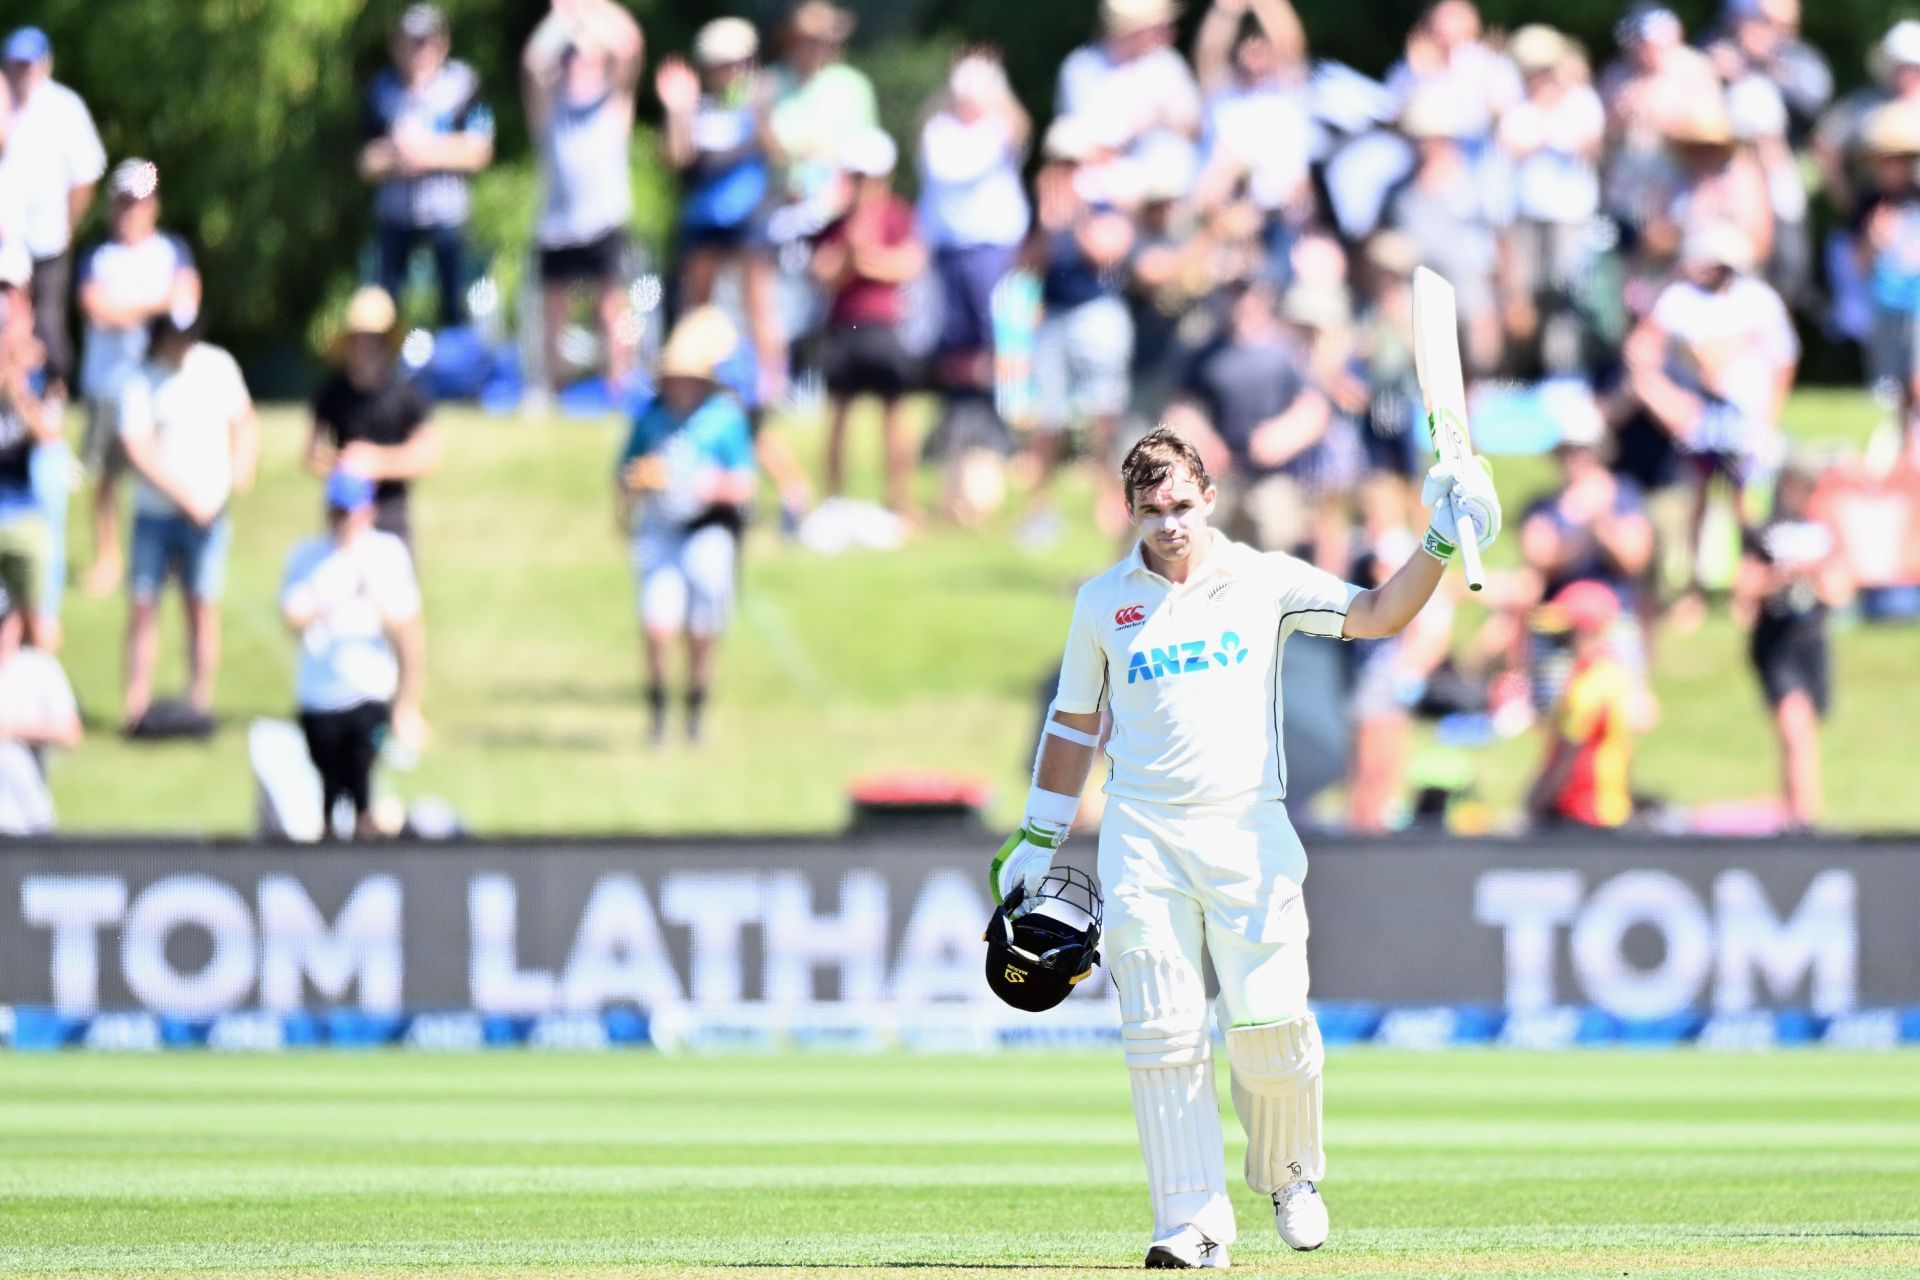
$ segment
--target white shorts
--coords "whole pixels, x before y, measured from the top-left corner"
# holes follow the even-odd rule
[[[1300,1015],[1308,1010],[1307,920],[1301,886],[1306,873],[1307,857],[1280,801],[1226,806],[1177,806],[1109,796],[1099,836],[1099,870],[1105,901],[1103,951],[1109,963],[1136,949],[1183,956],[1198,969],[1203,945],[1219,982],[1222,1026],[1267,1023]]]
[[[1032,360],[1037,426],[1043,431],[1058,432],[1083,419],[1118,416],[1126,410],[1131,391],[1130,368],[1134,342],[1132,319],[1124,302],[1116,297],[1100,297],[1067,311],[1046,316],[1037,330]]]
[[[674,530],[648,530],[636,535],[632,549],[639,617],[648,630],[684,630],[699,636],[717,635],[725,626],[732,607],[737,542],[732,530],[720,525],[707,525],[690,534]]]

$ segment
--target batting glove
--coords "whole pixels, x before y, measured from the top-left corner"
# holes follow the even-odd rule
[[[1030,895],[1035,892],[1050,868],[1053,853],[1065,840],[1068,831],[1063,827],[1056,829],[1046,824],[1031,822],[1005,840],[989,869],[990,890],[997,901],[1004,901],[1016,885],[1024,885]]]
[[[1430,469],[1424,481],[1421,501],[1431,508],[1430,524],[1422,548],[1441,560],[1449,560],[1456,550],[1454,512],[1471,520],[1477,535],[1476,544],[1483,550],[1491,545],[1502,527],[1502,511],[1492,478],[1491,465],[1483,455],[1476,455],[1465,461],[1441,460]]]

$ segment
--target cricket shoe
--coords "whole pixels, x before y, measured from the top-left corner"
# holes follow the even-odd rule
[[[1312,1181],[1303,1179],[1290,1184],[1273,1195],[1276,1227],[1281,1240],[1297,1251],[1314,1251],[1326,1242],[1329,1232],[1329,1220],[1325,1203]]]
[[[1194,1269],[1199,1268],[1226,1269],[1229,1265],[1228,1251],[1225,1246],[1212,1241],[1192,1225],[1181,1226],[1174,1234],[1152,1243],[1145,1259],[1145,1269]]]

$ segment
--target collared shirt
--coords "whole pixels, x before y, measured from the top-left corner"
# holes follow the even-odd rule
[[[1187,582],[1175,584],[1148,567],[1137,544],[1129,556],[1083,586],[1077,597],[1054,709],[1082,715],[1110,707],[1114,726],[1106,747],[1110,767],[1107,794],[1167,804],[1243,803],[1284,799],[1287,784],[1282,746],[1281,660],[1284,641],[1292,633],[1340,637],[1350,604],[1361,588],[1284,553],[1257,551],[1214,531],[1211,552]]]
[[[0,182],[19,189],[23,215],[22,232],[28,249],[36,261],[57,257],[71,247],[70,191],[98,181],[106,170],[106,154],[93,120],[83,100],[67,86],[50,80],[38,84],[25,104],[17,107],[6,136],[4,158],[0,160]]]

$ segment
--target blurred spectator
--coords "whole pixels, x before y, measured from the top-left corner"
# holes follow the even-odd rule
[[[445,15],[435,4],[413,3],[404,10],[391,42],[392,67],[379,72],[369,90],[358,169],[362,180],[377,185],[375,205],[379,284],[393,298],[402,299],[413,252],[423,240],[431,245],[438,279],[440,322],[445,327],[465,322],[465,234],[470,211],[469,178],[492,162],[495,124],[477,73],[468,64],[449,58],[450,36]]]
[[[14,242],[0,248],[0,584],[24,615],[27,642],[49,653],[58,650],[61,639],[53,585],[50,581],[51,539],[47,520],[32,483],[32,459],[37,447],[60,442],[62,425],[54,403],[34,390],[33,378],[44,366],[44,347],[34,332],[35,314],[28,291],[32,263],[24,243]]]
[[[1173,0],[1101,0],[1101,38],[1073,51],[1060,66],[1054,107],[1058,116],[1076,118],[1099,129],[1102,140],[1136,159],[1176,156],[1188,162],[1201,125],[1201,102],[1194,73],[1174,46],[1174,24],[1180,8]]]
[[[1499,362],[1501,350],[1496,278],[1498,259],[1491,194],[1464,149],[1467,125],[1456,102],[1441,89],[1424,91],[1408,103],[1399,125],[1418,151],[1415,171],[1386,198],[1385,225],[1406,235],[1415,245],[1420,261],[1445,277],[1454,286],[1464,342],[1462,353],[1469,375],[1491,371]]]
[[[1305,34],[1289,0],[1214,0],[1196,35],[1194,61],[1204,101],[1203,165],[1194,196],[1203,205],[1219,204],[1243,181],[1249,198],[1262,212],[1302,220],[1311,200],[1309,165],[1313,145],[1312,128],[1307,112],[1307,67]],[[1254,30],[1244,30],[1249,12],[1255,20]]]
[[[787,166],[787,184],[790,194],[802,200],[820,200],[838,176],[842,144],[861,131],[879,126],[874,88],[866,75],[841,59],[844,45],[856,26],[855,15],[824,0],[804,0],[789,14],[781,34],[781,58],[771,69],[773,104],[770,116],[771,131]]]
[[[615,471],[619,527],[630,536],[644,646],[651,741],[664,741],[668,710],[667,671],[670,649],[683,636],[687,650],[685,700],[688,738],[698,742],[713,671],[714,647],[731,614],[739,542],[755,485],[753,444],[744,409],[717,381],[718,368],[739,343],[733,326],[718,309],[707,307],[688,312],[676,325],[661,353],[657,395],[638,410]]]
[[[687,311],[711,302],[720,272],[732,268],[739,272],[741,297],[758,360],[762,401],[772,403],[784,395],[787,359],[775,298],[775,269],[767,225],[773,196],[772,177],[778,154],[770,123],[772,83],[757,67],[758,35],[747,20],[728,16],[708,22],[696,35],[694,53],[698,73],[679,58],[666,58],[656,75],[656,90],[666,111],[665,150],[683,180],[679,235],[679,306]]]
[[[841,161],[854,188],[848,210],[820,235],[811,264],[814,278],[830,297],[821,362],[830,399],[826,487],[829,497],[843,493],[847,415],[852,399],[863,394],[878,398],[883,413],[887,506],[901,516],[911,515],[914,447],[903,413],[902,399],[912,381],[911,361],[899,332],[905,313],[902,285],[924,273],[928,257],[916,231],[913,206],[892,191],[891,180],[897,157],[895,145],[883,130],[873,126],[846,136]]]
[[[55,829],[55,811],[46,778],[48,749],[72,750],[82,742],[83,730],[73,690],[59,661],[48,652],[23,646],[26,627],[22,610],[0,589],[0,836],[42,835]]]
[[[31,292],[35,332],[45,350],[46,392],[60,413],[73,372],[73,352],[67,313],[72,286],[72,237],[91,204],[95,189],[106,168],[106,154],[86,104],[72,89],[52,79],[52,49],[47,35],[35,26],[13,30],[3,46],[4,72],[12,108],[0,162],[0,183],[16,189],[25,244],[32,258]]]
[[[1552,599],[1574,582],[1597,582],[1609,588],[1622,605],[1630,605],[1635,599],[1652,553],[1653,532],[1636,485],[1609,472],[1600,453],[1605,437],[1602,421],[1595,413],[1563,412],[1560,416],[1561,436],[1553,451],[1561,476],[1554,493],[1535,501],[1524,516],[1520,529],[1522,555],[1541,580],[1537,599]]]
[[[1920,328],[1915,321],[1920,312],[1920,154],[1920,104],[1890,103],[1874,112],[1864,132],[1864,149],[1870,158],[1869,184],[1861,193],[1857,234],[1873,319],[1867,346],[1867,374],[1874,391],[1896,407],[1900,422],[1910,425],[1920,383]]]
[[[1032,123],[1013,95],[997,53],[973,49],[954,63],[945,93],[930,104],[919,135],[920,198],[917,213],[943,290],[942,327],[935,349],[936,379],[945,390],[981,393],[993,385],[993,291],[1014,267],[1032,215],[1019,171]]]
[[[332,353],[337,369],[316,395],[312,405],[313,423],[306,456],[308,472],[324,477],[343,467],[376,482],[376,527],[412,546],[409,495],[412,483],[438,469],[443,448],[426,394],[397,363],[399,332],[394,301],[378,286],[363,286],[352,295]]]
[[[78,385],[88,407],[83,459],[95,478],[93,509],[94,561],[83,582],[89,594],[104,595],[118,588],[123,572],[117,487],[126,462],[118,427],[119,395],[125,380],[137,370],[146,352],[148,323],[175,310],[197,313],[201,300],[201,280],[190,251],[180,237],[159,231],[158,172],[150,161],[129,158],[114,168],[109,184],[108,238],[88,251],[79,270],[79,303],[87,325]]]
[[[1326,433],[1334,413],[1328,398],[1314,382],[1307,351],[1291,341],[1279,315],[1274,287],[1262,278],[1232,283],[1223,291],[1227,318],[1224,334],[1194,357],[1183,390],[1166,412],[1166,424],[1196,443],[1221,489],[1222,527],[1233,537],[1263,550],[1298,550],[1311,539],[1311,506],[1301,481],[1301,463]]]
[[[1475,151],[1490,136],[1501,114],[1521,98],[1521,83],[1511,61],[1484,42],[1481,15],[1472,0],[1433,0],[1407,38],[1405,56],[1388,72],[1387,87],[1404,111],[1418,98],[1429,97],[1449,103],[1455,115],[1456,137]]]
[[[629,155],[644,48],[640,28],[615,0],[554,0],[554,7],[531,36],[523,56],[523,93],[529,126],[541,163],[543,199],[536,231],[542,288],[545,376],[555,394],[565,382],[560,343],[575,288],[590,288],[605,349],[605,373],[611,386],[622,387],[632,375],[637,338],[626,291],[634,270],[627,228],[633,211]]]
[[[343,799],[352,805],[356,839],[379,835],[371,819],[371,771],[386,736],[414,749],[424,744],[428,728],[421,713],[425,654],[420,591],[405,543],[375,528],[375,485],[370,479],[343,468],[330,475],[325,486],[328,534],[299,543],[289,555],[280,596],[281,615],[301,641],[295,685],[299,719],[313,764],[321,777],[324,822],[331,834],[333,810]]]
[[[1730,223],[1712,222],[1690,231],[1682,253],[1680,276],[1662,290],[1648,316],[1629,338],[1625,352],[1629,390],[1688,457],[1694,500],[1686,547],[1691,561],[1704,518],[1709,484],[1719,475],[1737,488],[1756,470],[1781,456],[1780,417],[1793,382],[1801,350],[1785,306],[1770,286],[1751,274],[1754,256],[1743,231]],[[1689,579],[1697,591],[1697,573]]]
[[[1737,144],[1756,162],[1764,178],[1772,221],[1771,248],[1760,273],[1790,305],[1797,306],[1810,298],[1813,285],[1813,265],[1808,193],[1801,163],[1787,141],[1788,117],[1781,95],[1770,80],[1752,74],[1728,87],[1729,120]]]
[[[1127,296],[1135,337],[1131,374],[1131,406],[1133,419],[1156,423],[1179,384],[1196,348],[1194,336],[1211,330],[1211,295],[1214,285],[1209,244],[1178,174],[1151,168],[1144,173],[1141,204],[1137,211],[1135,245],[1128,264]]]
[[[1795,143],[1805,138],[1818,115],[1833,95],[1833,75],[1823,55],[1800,37],[1801,0],[1724,0],[1721,24],[1706,43],[1706,51],[1722,79],[1731,85],[1753,76],[1762,79],[1778,92],[1788,117],[1788,134]]]
[[[1730,224],[1745,238],[1753,267],[1766,260],[1771,250],[1774,220],[1766,178],[1754,156],[1738,147],[1724,96],[1717,92],[1670,125],[1668,136],[1679,164],[1667,205],[1644,229],[1643,257],[1662,266],[1677,258],[1686,235],[1710,224]]]
[[[1057,119],[1046,134],[1044,164],[1036,178],[1038,219],[1028,250],[1041,281],[1042,314],[1034,345],[1035,426],[1033,445],[1039,502],[1044,502],[1049,480],[1067,455],[1067,433],[1075,424],[1086,424],[1090,435],[1088,453],[1097,469],[1096,519],[1104,531],[1117,533],[1126,516],[1115,470],[1108,465],[1115,448],[1120,417],[1127,407],[1133,339],[1131,316],[1121,293],[1126,261],[1133,248],[1134,228],[1129,216],[1107,201],[1100,174],[1087,165],[1103,151],[1093,137],[1093,126],[1076,116]],[[1037,506],[1023,533],[1030,542],[1045,544],[1058,536],[1058,517],[1047,507]]]
[[[1608,139],[1601,197],[1608,212],[1623,225],[1631,242],[1662,210],[1672,181],[1673,164],[1666,141],[1675,126],[1721,94],[1720,83],[1708,58],[1685,43],[1682,23],[1670,9],[1657,4],[1641,4],[1632,9],[1614,29],[1621,56],[1604,70],[1598,86],[1608,118]]]
[[[228,507],[232,495],[251,486],[259,454],[259,428],[252,401],[237,364],[225,350],[198,339],[195,313],[183,309],[151,320],[145,362],[123,384],[119,417],[120,435],[135,477],[123,722],[126,732],[137,733],[150,707],[157,655],[159,598],[168,576],[178,574],[184,596],[188,651],[188,709],[203,720],[210,720],[220,649],[220,606],[232,533]]]
[[[1548,745],[1543,764],[1526,798],[1529,813],[1538,824],[1617,828],[1633,814],[1629,780],[1632,745],[1633,676],[1609,654],[1609,634],[1621,608],[1615,595],[1597,582],[1576,582],[1554,596],[1539,622],[1540,630],[1567,634],[1572,671],[1546,728]]]
[[[1781,753],[1783,795],[1792,826],[1805,830],[1818,821],[1821,803],[1818,725],[1828,710],[1831,676],[1825,626],[1829,607],[1844,602],[1850,588],[1845,559],[1834,529],[1813,510],[1819,470],[1797,459],[1778,476],[1770,518],[1746,535],[1733,605],[1735,619],[1750,628],[1750,657],[1771,710]]]
[[[1353,757],[1348,787],[1348,829],[1365,835],[1391,830],[1401,796],[1411,738],[1413,708],[1420,702],[1428,679],[1449,654],[1453,608],[1447,592],[1437,592],[1404,631],[1391,638],[1356,642],[1348,649],[1353,669],[1347,709],[1353,720]],[[1344,576],[1350,581],[1368,586],[1379,585],[1419,550],[1419,538],[1409,520],[1409,490],[1390,476],[1375,476],[1362,491],[1358,554]]]
[[[1593,251],[1593,220],[1599,209],[1599,161],[1605,126],[1605,110],[1589,82],[1584,56],[1564,35],[1548,27],[1532,24],[1514,32],[1507,49],[1523,78],[1524,96],[1501,116],[1496,140],[1514,170],[1514,221],[1507,233],[1505,333],[1510,341],[1538,355],[1529,365],[1566,373],[1581,362],[1578,321],[1573,311],[1574,291]]]
[[[1362,260],[1363,297],[1368,303],[1356,326],[1355,345],[1368,395],[1363,441],[1370,470],[1413,483],[1423,478],[1431,458],[1425,414],[1412,352],[1412,272],[1419,263],[1417,246],[1400,232],[1382,231],[1367,242]]]

